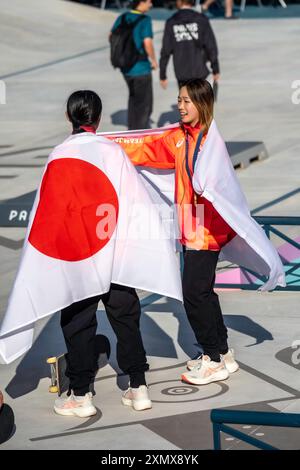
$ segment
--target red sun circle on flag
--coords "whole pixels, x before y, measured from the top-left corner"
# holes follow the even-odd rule
[[[38,251],[50,257],[66,261],[80,261],[92,256],[104,248],[111,238],[116,227],[119,207],[117,194],[111,182],[104,172],[94,165],[81,159],[75,158],[60,158],[52,161],[48,165],[41,184],[40,193],[40,198],[28,240]]]

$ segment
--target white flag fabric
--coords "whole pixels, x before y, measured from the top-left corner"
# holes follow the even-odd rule
[[[58,311],[74,302],[108,292],[111,282],[137,288],[182,300],[182,295],[179,262],[171,241],[166,234],[158,212],[155,208],[137,172],[120,146],[103,137],[88,133],[84,133],[71,136],[55,148],[49,157],[33,207],[17,274],[0,332],[0,361],[10,363],[28,350],[32,344],[34,323],[39,319]]]
[[[259,274],[268,276],[268,281],[258,289],[264,291],[273,290],[277,285],[285,287],[285,276],[282,263],[276,249],[267,237],[264,231],[256,221],[252,218],[244,195],[237,178],[224,141],[219,132],[215,121],[212,121],[208,134],[202,149],[198,154],[193,177],[193,186],[195,191],[210,201],[216,210],[237,234],[229,243],[222,248],[220,259],[225,259],[241,266],[251,269]]]

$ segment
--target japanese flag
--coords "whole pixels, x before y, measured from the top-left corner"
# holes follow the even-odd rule
[[[182,300],[179,262],[170,239],[163,226],[158,212],[155,208],[135,169],[119,146],[102,136],[85,133],[71,136],[62,144],[55,148],[48,160],[32,211],[19,267],[0,332],[0,359],[5,363],[10,363],[28,350],[32,344],[34,323],[39,319],[58,311],[74,302],[107,292],[113,283],[134,287]]]

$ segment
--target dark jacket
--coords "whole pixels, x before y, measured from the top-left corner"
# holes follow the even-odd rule
[[[181,9],[166,21],[160,60],[160,80],[166,80],[166,70],[170,55],[173,55],[173,60],[175,73],[177,80],[181,81],[193,78],[206,78],[210,72],[205,62],[210,62],[213,74],[219,73],[218,52],[216,40],[208,18],[204,15],[197,12],[192,9]]]

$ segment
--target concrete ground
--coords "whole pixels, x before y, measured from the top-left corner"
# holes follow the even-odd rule
[[[37,324],[35,342],[29,353],[9,366],[0,366],[0,385],[6,401],[13,407],[16,417],[16,430],[12,437],[1,449],[209,449],[213,446],[209,413],[212,408],[226,408],[300,413],[300,360],[299,293],[289,291],[260,294],[250,291],[219,291],[231,346],[235,349],[241,369],[226,381],[202,387],[184,385],[180,381],[180,374],[185,368],[185,361],[198,352],[181,304],[172,300],[140,293],[144,301],[142,331],[151,368],[147,376],[153,405],[152,411],[135,412],[120,405],[120,394],[127,384],[127,377],[119,375],[115,355],[115,338],[99,305],[99,330],[110,338],[112,349],[111,361],[100,370],[95,384],[98,415],[88,420],[59,417],[52,412],[54,396],[48,393],[49,371],[44,359],[65,351],[57,314]],[[76,89],[89,88],[99,93],[103,101],[104,111],[101,127],[103,131],[126,129],[127,90],[121,75],[110,66],[107,36],[117,12],[101,10],[61,0],[15,0],[11,2],[0,0],[1,16],[1,87],[6,89],[6,105],[2,94],[0,98],[0,200],[21,196],[37,188],[48,151],[68,134],[69,129],[63,115],[67,96]],[[212,25],[218,40],[222,75],[216,111],[217,124],[226,140],[263,141],[271,157],[237,172],[251,208],[261,215],[299,215],[299,152],[300,104],[296,104],[300,65],[299,28],[299,10],[294,6],[295,16],[285,18],[264,14],[264,19],[244,18],[237,21],[213,20]],[[4,312],[19,260],[25,229],[0,227],[0,272],[1,278],[0,319]],[[177,90],[171,65],[169,65],[169,87],[166,92],[159,87],[158,73],[154,72],[154,100],[153,126],[177,121],[175,109]],[[300,430],[247,426],[242,430],[283,449],[298,449],[300,440]],[[156,54],[160,50],[164,21],[170,11],[153,11]],[[248,447],[236,439],[223,435],[223,449],[240,449]],[[298,226],[284,231],[294,237],[299,236]]]

